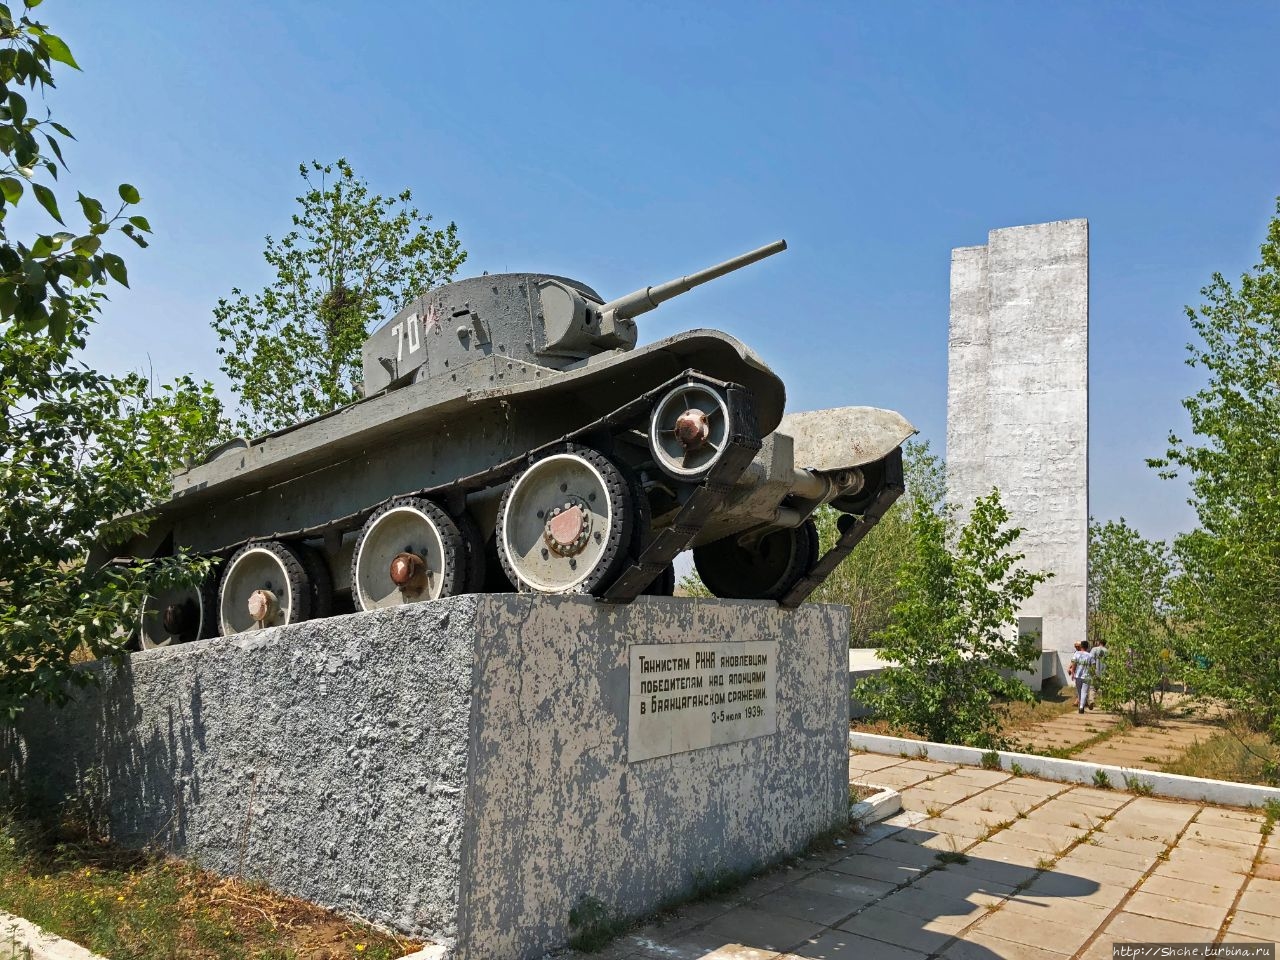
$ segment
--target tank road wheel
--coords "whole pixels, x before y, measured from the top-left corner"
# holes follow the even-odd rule
[[[216,635],[218,631],[217,610],[217,577],[212,573],[199,585],[173,587],[147,596],[144,602],[139,624],[138,637],[139,648],[144,650],[202,639]]]
[[[497,517],[498,553],[507,576],[520,590],[547,593],[598,593],[616,577],[630,547],[636,518],[629,481],[612,461],[593,449],[567,444],[533,463],[513,479],[503,496]]]
[[[704,585],[717,597],[736,599],[780,599],[804,576],[812,569],[818,558],[818,535],[813,521],[810,517],[797,527],[770,530],[761,536],[731,536],[693,549],[694,563]]]
[[[723,454],[731,428],[729,411],[724,399],[717,391],[704,384],[692,383],[672,389],[655,406],[650,417],[649,442],[655,460],[662,469],[678,479],[687,480],[698,479],[707,473]]]
[[[371,514],[360,533],[353,555],[351,579],[353,600],[357,610],[371,610],[451,596],[462,592],[465,586],[467,547],[457,526],[445,511],[429,500],[413,497],[401,497],[384,504]]]
[[[249,543],[231,557],[223,578],[219,599],[219,618],[222,635],[226,636],[259,628],[288,625],[310,619],[312,612],[312,584],[303,562],[294,548],[278,540]]]

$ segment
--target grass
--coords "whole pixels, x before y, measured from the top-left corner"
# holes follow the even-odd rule
[[[1065,693],[1066,688],[1041,691],[1032,702],[1012,701],[999,704],[998,709],[1001,716],[999,735],[1005,738],[1069,711],[1073,708],[1073,699]],[[851,722],[851,729],[858,732],[871,733],[913,740],[922,740],[923,736],[873,717],[869,717]],[[901,756],[908,757],[904,751]]]
[[[1092,782],[1095,787],[1099,789],[1110,789],[1112,786],[1109,776],[1105,770],[1100,768],[1095,770],[1092,778]]]
[[[952,850],[944,850],[936,853],[935,858],[941,865],[958,864],[965,864],[969,862],[969,858],[964,854],[960,852]]]
[[[1269,786],[1280,785],[1280,745],[1271,742],[1265,734],[1249,730],[1241,724],[1232,723],[1228,728],[1190,746],[1180,756],[1162,766],[1165,772],[1212,779]]]
[[[305,902],[279,895],[244,881],[216,876],[183,862],[99,843],[71,827],[50,828],[6,814],[0,821],[0,901],[4,909],[104,956],[137,960],[231,960],[248,956],[268,960],[336,960],[351,957],[391,960],[421,947],[417,943],[377,931]]]

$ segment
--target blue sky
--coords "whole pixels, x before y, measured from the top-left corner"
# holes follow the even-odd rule
[[[266,283],[262,236],[286,231],[303,160],[345,157],[383,193],[411,187],[421,208],[457,225],[470,257],[463,274],[538,269],[578,277],[610,296],[687,272],[782,236],[790,251],[641,317],[644,340],[694,326],[716,326],[744,338],[787,380],[791,410],[862,402],[902,410],[940,450],[944,442],[949,249],[984,242],[989,228],[1073,217],[1091,220],[1091,499],[1095,517],[1125,516],[1150,535],[1167,536],[1192,524],[1183,486],[1158,479],[1142,460],[1162,451],[1167,430],[1185,428],[1179,401],[1199,380],[1183,363],[1188,328],[1183,311],[1216,269],[1235,276],[1253,264],[1280,187],[1280,127],[1274,97],[1280,6],[1273,3],[594,3],[510,4],[234,2],[196,4],[51,0],[38,13],[70,43],[85,73],[66,77],[50,98],[56,115],[75,131],[69,184],[104,197],[122,180],[137,184],[156,234],[150,250],[128,254],[133,290],[115,292],[91,343],[89,360],[109,370],[151,369],[162,379],[189,372],[221,382],[208,319],[218,296]]]

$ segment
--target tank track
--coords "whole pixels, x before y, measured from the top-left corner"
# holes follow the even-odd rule
[[[905,490],[901,450],[898,449],[885,460],[885,475],[879,492],[860,516],[846,513],[839,518],[838,525],[841,534],[838,540],[818,561],[778,602],[781,607],[791,609],[798,607],[827,578],[879,521]]]
[[[463,501],[467,494],[503,483],[552,449],[570,442],[592,446],[592,442],[644,424],[658,399],[679,385],[699,382],[723,391],[735,431],[727,438],[725,450],[706,477],[699,482],[671,525],[657,532],[639,555],[628,562],[600,600],[613,603],[627,603],[644,592],[681,550],[685,549],[726,498],[761,446],[750,392],[740,385],[723,382],[690,369],[600,418],[563,436],[485,470],[444,484],[399,493],[344,517],[306,528],[261,534],[217,549],[213,554],[226,556],[251,542],[269,540],[292,541],[345,533],[359,528],[373,512],[402,497],[425,497],[445,503]]]

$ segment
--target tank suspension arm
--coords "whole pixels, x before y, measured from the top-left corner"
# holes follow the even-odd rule
[[[787,249],[786,241],[782,239],[692,274],[654,286],[649,286],[607,303],[598,308],[600,314],[614,320],[626,320],[654,309],[664,302],[688,291],[695,287],[752,264]]]

